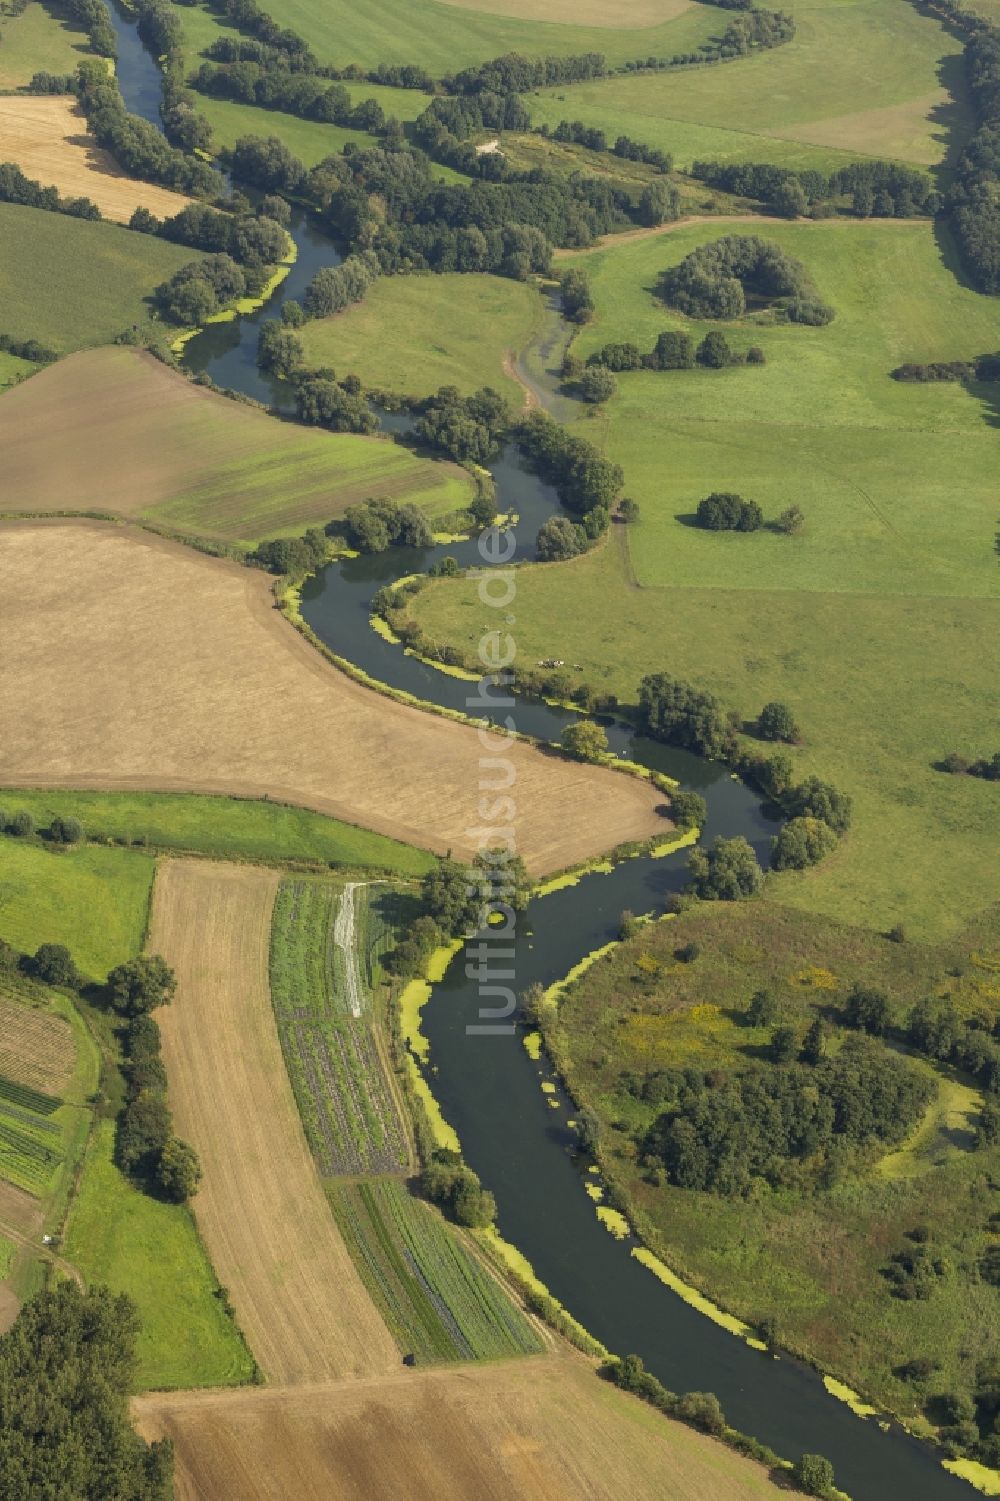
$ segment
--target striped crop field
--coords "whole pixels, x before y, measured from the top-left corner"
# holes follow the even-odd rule
[[[366,951],[360,954],[356,918],[359,890],[316,879],[292,878],[281,882],[272,917],[270,973],[272,999],[284,1057],[310,1148],[323,1176],[404,1170],[410,1160],[406,1137],[376,1042],[370,1003],[371,972]]]
[[[419,1363],[508,1357],[540,1350],[542,1345],[528,1320],[439,1215],[424,1202],[411,1196],[402,1182],[393,1178],[330,1186],[329,1196],[337,1222],[367,1289],[404,1354],[413,1354]]]

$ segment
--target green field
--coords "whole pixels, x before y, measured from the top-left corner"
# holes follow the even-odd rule
[[[338,1185],[328,1190],[335,1217],[364,1282],[403,1353],[415,1355],[419,1364],[450,1360],[500,1358],[540,1350],[540,1341],[528,1322],[461,1240],[428,1205],[412,1197],[398,1180],[375,1180],[363,1183]]]
[[[675,921],[654,926],[595,966],[567,992],[555,1030],[576,1098],[598,1113],[605,1125],[603,1159],[625,1191],[642,1235],[673,1269],[752,1325],[774,1317],[780,1341],[859,1390],[913,1420],[920,1410],[920,1390],[894,1373],[903,1362],[922,1356],[941,1362],[928,1390],[968,1390],[978,1360],[987,1358],[1000,1336],[1000,1311],[995,1290],[978,1279],[977,1259],[997,1238],[989,1221],[999,1149],[971,1149],[982,1096],[948,1069],[914,1059],[911,1065],[935,1080],[939,1095],[902,1149],[862,1168],[852,1164],[831,1190],[762,1189],[743,1200],[655,1185],[638,1164],[633,1143],[652,1123],[658,1109],[624,1088],[624,1077],[673,1068],[744,1070],[769,1040],[772,1029],[749,1027],[742,1015],[754,991],[767,987],[779,1001],[777,1024],[792,1026],[800,1037],[817,1014],[828,1019],[828,1049],[846,1035],[831,1021],[854,981],[887,989],[898,1026],[924,995],[950,993],[960,1013],[991,1024],[1000,1004],[995,971],[998,913],[945,945],[898,944],[835,922],[809,918],[776,904],[701,905]],[[918,1224],[929,1228],[929,1248],[949,1264],[927,1300],[892,1297],[883,1269]],[[701,953],[693,963],[679,963],[674,953],[687,942],[697,942]]]
[[[0,90],[11,91],[25,86],[36,72],[43,71],[58,74],[71,74],[82,59],[91,54],[88,36],[70,21],[58,5],[51,0],[44,6],[36,0],[30,0],[25,9],[19,16],[0,15]]]
[[[35,363],[23,360],[0,350],[0,391],[15,384],[20,380],[38,371],[40,367]]]
[[[796,38],[781,47],[715,66],[670,73],[648,73],[560,86],[528,98],[534,124],[575,118],[604,129],[610,138],[621,132],[671,152],[682,166],[699,157],[780,162],[793,166],[831,168],[854,156],[881,156],[932,167],[946,158],[951,132],[966,125],[965,111],[948,92],[960,88],[960,41],[938,21],[894,0],[862,0],[846,5],[833,0],[803,0],[785,7],[796,19]]]
[[[847,789],[855,799],[854,827],[834,857],[808,874],[772,878],[781,901],[882,929],[900,920],[927,934],[947,932],[981,908],[988,892],[1000,820],[987,784],[942,775],[933,765],[947,749],[966,745],[972,757],[993,753],[995,673],[983,646],[994,626],[995,439],[984,400],[959,386],[913,387],[891,382],[887,371],[903,359],[957,358],[1000,345],[1000,306],[966,290],[947,267],[926,224],[827,223],[767,226],[764,232],[804,261],[838,316],[827,328],[754,324],[731,331],[734,346],[759,343],[769,358],[765,367],[623,375],[607,413],[579,426],[625,465],[626,491],[641,504],[641,521],[580,561],[518,573],[517,646],[523,661],[558,656],[581,666],[581,676],[633,702],[643,673],[662,669],[704,684],[747,718],[771,698],[791,702],[806,734],[795,765]],[[576,344],[583,351],[627,337],[649,349],[659,329],[683,324],[652,295],[658,271],[719,230],[698,226],[573,259],[590,270],[599,314]],[[686,523],[699,499],[713,489],[735,489],[758,500],[768,516],[800,503],[807,520],[800,536],[707,534]],[[431,635],[471,650],[482,629],[482,610],[471,582],[441,581],[421,593],[414,610]]]
[[[312,167],[329,155],[340,155],[345,144],[354,143],[365,149],[376,145],[376,138],[365,132],[335,125],[306,120],[280,111],[260,109],[252,105],[217,99],[199,93],[196,97],[198,110],[212,123],[215,149],[231,149],[241,136],[276,136],[307,167]]]
[[[82,973],[91,980],[103,980],[110,969],[142,948],[154,862],[147,853],[87,846],[55,848],[5,835],[0,838],[0,937],[22,952],[33,953],[42,942],[65,943]],[[29,795],[23,801],[14,793],[4,804],[12,812],[19,806],[40,806]]]
[[[533,56],[596,51],[616,62],[690,50],[721,28],[718,16],[698,5],[690,6],[673,19],[654,26],[632,28],[621,25],[583,25],[527,20],[429,0],[367,0],[363,7],[346,0],[329,0],[320,8],[306,0],[275,0],[269,12],[280,25],[291,27],[308,42],[322,62],[342,67],[352,63],[371,69],[381,62],[422,65],[436,77],[511,51]]]
[[[234,1384],[251,1379],[252,1359],[218,1295],[218,1285],[200,1242],[189,1209],[156,1200],[131,1185],[113,1163],[114,1122],[100,1122],[91,1144],[67,1230],[64,1253],[91,1283],[104,1283],[116,1292],[127,1292],[137,1304],[141,1321],[136,1387],[162,1389]]]
[[[382,278],[374,284],[363,302],[333,317],[308,323],[302,331],[306,355],[310,362],[332,365],[339,374],[357,373],[366,386],[401,394],[426,395],[444,385],[456,385],[464,394],[491,385],[518,406],[522,395],[517,383],[503,373],[504,354],[520,352],[544,319],[546,306],[539,292],[528,284],[486,275],[484,274],[419,274]]]
[[[264,801],[216,796],[163,793],[107,793],[44,790],[0,789],[0,804],[10,815],[24,807],[33,813],[39,826],[45,828],[54,816],[76,816],[82,821],[86,835],[161,849],[269,863],[299,860],[418,877],[433,864],[434,857],[423,851],[311,811]],[[11,839],[0,840],[0,854],[16,843]],[[103,855],[101,850],[88,850],[86,854]]]
[[[3,332],[17,338],[33,338],[60,353],[110,341],[134,324],[147,325],[153,309],[149,299],[155,287],[201,253],[108,223],[84,221],[49,211],[0,203],[0,304],[3,308]]]
[[[306,1135],[320,1171],[324,1176],[404,1170],[410,1161],[406,1136],[375,1037],[368,980],[365,903],[359,900],[354,942],[347,953],[336,941],[335,923],[346,896],[330,881],[287,879],[281,884],[273,912],[270,959],[271,994],[284,1056]],[[347,965],[356,966],[356,1000],[362,1014],[353,1015]]]

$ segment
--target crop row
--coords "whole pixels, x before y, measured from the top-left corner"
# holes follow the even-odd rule
[[[331,1190],[331,1201],[339,1225],[361,1275],[400,1348],[423,1362],[476,1358],[494,1358],[535,1351],[541,1347],[529,1322],[459,1238],[429,1206],[412,1196],[398,1179],[383,1179],[361,1184],[339,1185]]]
[[[0,1175],[35,1195],[44,1192],[48,1187],[54,1171],[62,1159],[61,1153],[20,1127],[0,1119]]]
[[[44,1090],[63,1086],[72,1072],[76,1053],[72,1030],[63,1018],[43,1009],[30,1007],[6,997],[0,998],[0,1072],[28,1086]]]
[[[0,1101],[6,1101],[42,1115],[50,1115],[62,1105],[61,1099],[40,1092],[26,1085],[20,1084],[0,1075]]]

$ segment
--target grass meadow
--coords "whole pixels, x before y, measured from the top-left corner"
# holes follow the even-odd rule
[[[137,1306],[142,1324],[137,1344],[137,1389],[213,1386],[242,1383],[252,1377],[252,1360],[219,1295],[218,1285],[188,1208],[156,1200],[130,1184],[113,1162],[114,1122],[101,1121],[92,1138],[65,1237],[65,1254],[89,1281],[131,1295]]]
[[[22,379],[36,371],[38,367],[32,362],[26,361],[0,350],[0,391],[12,386]]]
[[[0,790],[0,803],[11,814],[21,808],[30,809],[41,827],[57,815],[79,817],[89,838],[104,838],[171,851],[265,863],[316,861],[353,870],[390,871],[401,876],[418,877],[434,863],[429,853],[312,811],[267,801],[192,794],[67,791]],[[111,869],[136,863],[145,869],[152,861],[140,852],[106,851],[92,847],[80,853],[106,858]],[[44,850],[37,854],[53,863],[40,868],[47,878],[62,856],[50,857]],[[0,854],[19,845],[12,838],[0,840]],[[0,935],[3,931],[3,910],[0,906]]]
[[[24,952],[33,953],[43,941],[66,944],[81,972],[90,980],[103,980],[112,967],[139,951],[142,945],[154,865],[152,857],[146,853],[81,845],[63,849],[2,835],[0,839],[0,937]],[[4,801],[9,812],[32,803],[18,794]]]
[[[796,0],[786,7],[796,17],[796,36],[790,43],[734,61],[677,72],[621,76],[556,87],[528,98],[534,124],[575,118],[605,129],[610,138],[622,132],[671,152],[680,166],[699,158],[772,161],[791,166],[829,169],[859,156],[889,157],[929,167],[945,160],[951,130],[966,123],[964,108],[952,100],[950,90],[960,90],[960,41],[937,20],[889,0],[860,0],[848,6],[832,0]]]
[[[0,203],[0,303],[3,307],[4,332],[18,339],[33,338],[60,353],[109,342],[134,324],[147,325],[153,308],[149,300],[155,287],[201,253],[105,222],[90,222],[29,207]]]
[[[87,35],[68,18],[55,3],[40,4],[38,0],[30,0],[21,14],[0,16],[0,90],[7,91],[26,86],[35,72],[46,71],[58,74],[71,73],[84,58],[92,55]]]
[[[521,351],[545,317],[546,306],[535,286],[493,276],[454,273],[399,276],[377,280],[364,301],[333,317],[307,323],[301,333],[308,361],[332,366],[340,373],[356,372],[367,386],[404,394],[426,395],[444,385],[456,385],[465,394],[488,385],[500,391],[516,407],[523,395],[518,384],[503,372],[504,355]]]
[[[854,827],[833,857],[809,874],[772,877],[772,888],[783,902],[876,928],[901,921],[926,934],[946,933],[983,905],[1000,826],[988,784],[942,775],[933,765],[951,747],[979,757],[995,749],[995,673],[984,644],[994,627],[995,417],[981,396],[954,385],[917,388],[891,382],[888,371],[904,359],[959,358],[1000,346],[1000,310],[958,283],[926,224],[827,223],[755,227],[803,260],[838,316],[826,329],[751,323],[726,329],[737,348],[759,343],[769,362],[760,368],[625,375],[606,412],[578,426],[625,466],[626,491],[641,504],[640,522],[571,564],[522,570],[518,575],[517,646],[525,661],[558,656],[580,666],[580,675],[634,701],[642,674],[662,669],[704,684],[749,719],[772,697],[792,703],[806,740],[793,754],[797,766],[842,786],[855,797]],[[709,224],[624,244],[573,260],[590,270],[598,315],[574,346],[583,352],[628,337],[648,348],[661,328],[684,325],[652,295],[658,271],[721,231]],[[796,502],[806,513],[800,536],[706,534],[686,524],[699,498],[714,489],[734,489],[755,498],[770,516]],[[472,582],[441,581],[420,595],[415,612],[432,634],[472,649],[484,625]]]
[[[911,1138],[889,1156],[849,1174],[831,1190],[804,1195],[787,1188],[736,1201],[651,1184],[637,1165],[629,1137],[651,1125],[656,1110],[621,1089],[621,1073],[675,1068],[743,1068],[768,1040],[771,1030],[748,1027],[741,1016],[754,991],[766,986],[779,999],[779,1022],[803,1033],[816,1014],[831,1019],[853,981],[887,988],[901,1026],[914,1002],[927,994],[951,993],[960,1012],[992,1021],[1000,1004],[996,975],[1000,921],[997,913],[941,945],[897,944],[855,928],[769,904],[764,923],[759,904],[702,905],[671,923],[656,925],[594,967],[572,988],[560,1009],[558,1033],[576,1095],[606,1121],[605,1160],[628,1194],[644,1237],[671,1267],[753,1325],[774,1317],[780,1339],[864,1393],[913,1419],[919,1415],[919,1390],[893,1373],[903,1362],[923,1355],[941,1363],[930,1390],[968,1389],[977,1363],[995,1348],[1000,1329],[996,1293],[978,1277],[978,1258],[996,1239],[987,1187],[997,1170],[998,1149],[971,1150],[982,1097],[952,1071],[913,1061],[937,1081],[938,1094]],[[882,1270],[916,1224],[928,1226],[931,1248],[950,1268],[926,1301],[893,1298]],[[693,941],[701,948],[697,961],[682,965],[673,956],[680,945]]]

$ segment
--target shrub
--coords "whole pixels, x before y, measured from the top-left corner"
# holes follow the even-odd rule
[[[679,789],[671,793],[670,802],[670,817],[679,831],[685,831],[695,827],[702,827],[707,817],[707,803],[701,795],[692,791]]]
[[[14,834],[20,837],[29,837],[35,832],[35,818],[29,810],[21,809],[14,814],[9,827]]]
[[[57,842],[67,844],[79,843],[83,836],[83,826],[79,819],[71,816],[65,817],[56,816],[52,821],[49,832],[52,839]]]
[[[725,1431],[726,1423],[718,1398],[711,1392],[690,1392],[682,1395],[678,1401],[677,1413],[683,1420],[707,1433],[718,1436]]]
[[[655,366],[661,370],[694,368],[695,360],[694,350],[690,336],[684,332],[670,330],[659,333],[654,350]]]
[[[617,514],[621,520],[627,524],[631,524],[639,519],[640,512],[640,508],[637,502],[630,498],[626,497],[619,503]]]
[[[829,1496],[834,1487],[835,1475],[831,1462],[823,1456],[817,1454],[805,1453],[794,1463],[792,1470],[792,1478],[800,1490],[811,1496],[825,1498]]]
[[[798,505],[792,505],[783,510],[773,524],[774,529],[787,535],[794,535],[801,531],[805,520],[804,514]]]
[[[845,1008],[845,1019],[848,1025],[874,1036],[885,1036],[891,1021],[891,1006],[887,993],[881,989],[855,984],[849,993]]]
[[[795,814],[822,819],[838,834],[845,834],[850,825],[852,813],[852,801],[849,795],[838,792],[833,786],[813,776],[794,789],[790,798]]]
[[[746,1017],[747,1024],[754,1027],[763,1027],[772,1025],[778,1014],[778,1002],[772,992],[766,989],[759,989],[752,997],[747,1010]]]
[[[798,1055],[799,1047],[797,1035],[793,1027],[787,1026],[780,1026],[774,1030],[769,1047],[769,1056],[773,1062],[780,1065],[793,1062]]]

